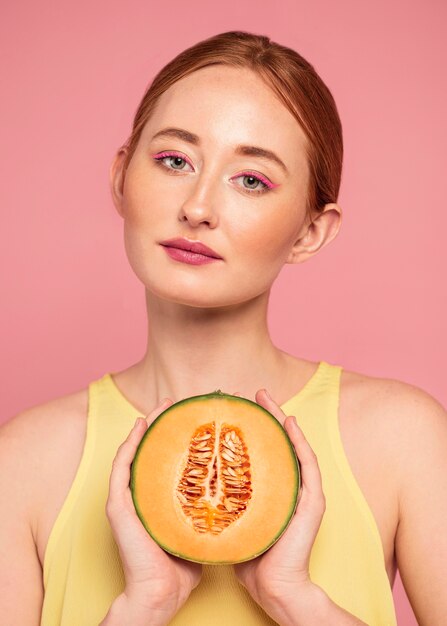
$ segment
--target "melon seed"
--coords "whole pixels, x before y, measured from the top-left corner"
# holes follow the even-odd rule
[[[198,441],[204,441],[208,440],[211,436],[211,433],[205,433],[205,434],[195,438],[197,442]]]
[[[222,458],[223,458],[230,463],[234,461],[234,458],[230,457],[229,454],[230,453],[224,452],[222,454]]]
[[[218,475],[216,464],[219,459],[215,459],[212,470],[210,465],[216,440],[214,423],[210,423],[197,429],[190,441],[187,466],[184,470],[179,486],[182,492],[179,499],[182,504],[182,510],[189,519],[195,531],[202,533],[208,532],[215,535],[219,534],[243,514],[251,497],[251,489],[249,477],[250,462],[246,447],[238,430],[224,424],[220,436],[219,450],[221,465]],[[223,496],[218,504],[214,505],[209,501],[208,497],[214,498],[218,484],[223,489]],[[209,495],[205,496],[204,480],[209,476]]]
[[[230,447],[229,443],[228,445],[225,445],[224,448],[223,452],[224,452],[231,456],[235,456],[236,455],[236,451]]]
[[[193,453],[193,457],[199,459],[210,458],[210,453],[211,452],[207,451],[212,449],[210,448],[206,451],[198,451]]]
[[[211,450],[211,447],[208,447],[210,442],[206,440],[204,440],[199,442],[194,445],[195,449],[200,451],[207,450]]]
[[[230,454],[236,454],[236,447],[233,443],[233,446],[231,441],[229,442],[224,444],[225,448],[227,449],[224,451]]]
[[[232,503],[230,502],[228,498],[225,498],[224,503],[225,507],[227,511],[231,512],[233,509]]]
[[[237,476],[237,474],[236,472],[232,467],[228,466],[223,471],[223,473],[228,475],[228,474],[235,477]]]

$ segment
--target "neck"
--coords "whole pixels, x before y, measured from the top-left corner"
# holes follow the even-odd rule
[[[269,335],[267,321],[268,299],[270,294],[266,293],[250,301],[221,308],[199,308],[166,301],[153,296],[150,292],[146,292],[146,305],[148,317],[148,336],[146,352],[142,360],[133,366],[131,379],[134,386],[134,394],[141,393],[150,400],[151,409],[166,396],[176,402],[188,396],[210,393],[218,389],[231,394],[238,392],[243,396],[254,400],[256,391],[265,386],[272,394],[279,393],[285,379],[288,355],[274,346]]]

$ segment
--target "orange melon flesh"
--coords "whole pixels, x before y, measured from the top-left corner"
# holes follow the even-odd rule
[[[279,421],[260,405],[247,399],[218,392],[188,398],[168,407],[148,428],[139,446],[131,468],[131,491],[137,513],[146,529],[156,542],[169,553],[191,561],[203,563],[236,563],[254,558],[269,548],[283,533],[295,511],[300,483],[299,465],[293,446]],[[230,427],[239,433],[246,449],[250,492],[246,505],[237,518],[226,526],[220,533],[198,532],[187,515],[177,494],[179,485],[188,463],[194,433],[203,432],[206,425],[212,425],[216,434],[216,442],[210,455],[217,463],[217,492],[211,499],[208,482],[207,492],[201,499],[212,512],[206,522],[211,524],[219,494],[224,491],[222,470],[224,462],[219,453],[219,434]]]

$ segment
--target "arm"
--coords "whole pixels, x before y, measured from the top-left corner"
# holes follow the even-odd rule
[[[447,593],[445,587],[447,576],[447,413],[440,403],[421,389],[400,383],[400,393],[393,394],[394,419],[396,423],[396,453],[399,459],[399,521],[395,543],[397,562],[405,590],[420,626],[440,626],[445,623],[447,612]]]
[[[295,596],[286,600],[282,598],[275,601],[273,597],[266,605],[270,614],[274,616],[280,626],[320,626],[323,624],[333,624],[339,626],[368,626],[362,621],[332,601],[323,589],[317,585],[309,582],[307,586],[300,590],[298,588]]]
[[[396,557],[403,584],[412,608],[420,626],[440,626],[444,624],[447,611],[447,594],[444,584],[447,578],[447,412],[439,402],[420,388],[396,380],[380,379],[373,395],[367,394],[373,401],[363,408],[376,420],[377,426],[384,426],[383,432],[392,453],[389,457],[389,468],[397,473],[399,508],[399,519],[395,542]],[[311,626],[315,623],[362,624],[332,602],[321,589],[311,589],[305,602],[298,598],[292,599],[284,609],[284,618],[280,626]]]
[[[148,426],[172,401],[166,398],[145,418],[138,418],[127,438],[118,449],[112,464],[112,470],[109,481],[109,494],[106,506],[106,513],[121,556],[126,584],[124,592],[116,599],[100,626],[137,626],[147,624],[151,626],[162,626],[167,625],[187,599],[193,588],[197,586],[200,580],[202,567],[198,564],[186,561],[168,554],[155,542],[146,530],[137,515],[130,491],[130,468],[139,444]]]
[[[38,519],[35,513],[42,505],[42,492],[38,485],[48,485],[48,472],[54,472],[60,462],[59,457],[51,457],[51,450],[64,448],[67,437],[60,434],[61,414],[65,419],[71,414],[59,403],[46,403],[20,413],[0,428],[0,623],[24,626],[40,626],[44,595],[42,567],[37,548]],[[118,531],[120,551],[124,549],[125,563],[131,564],[131,551],[126,544],[127,540],[135,547],[140,565],[144,548],[152,548],[158,558],[166,561],[165,567],[154,559],[156,575],[150,577],[150,583],[140,584],[132,579],[133,571],[128,572],[126,590],[113,603],[101,624],[105,626],[147,626],[164,626],[169,620],[169,616],[187,597],[191,587],[199,583],[198,566],[181,563],[165,554],[162,549],[154,545],[135,513],[128,488],[130,463],[136,448],[126,441],[114,462],[113,485],[107,507],[109,517]],[[169,567],[174,581],[170,587],[167,571]],[[126,510],[126,504],[132,504],[130,516]],[[145,432],[140,423],[139,438]],[[175,594],[177,581],[180,588],[179,594]]]
[[[140,604],[134,600],[130,599],[124,592],[117,597],[111,606],[105,618],[98,626],[164,626],[168,624],[170,619],[167,621],[163,611],[159,612],[153,608],[145,606],[144,603]]]
[[[30,516],[32,500],[31,467],[29,462],[32,443],[26,435],[26,418],[22,413],[0,427],[0,613],[3,624],[19,624],[23,626],[38,626],[40,621],[43,593],[42,571],[33,536]]]
[[[294,516],[281,538],[265,553],[254,559],[234,565],[237,578],[261,607],[281,626],[316,626],[322,624],[336,624],[340,626],[359,626],[365,623],[332,601],[322,588],[312,582],[309,572],[310,553],[326,507],[326,502],[322,487],[321,476],[316,455],[293,417],[284,415],[280,407],[264,392],[255,394],[257,402],[271,412],[284,426],[293,444],[301,466],[302,489]]]

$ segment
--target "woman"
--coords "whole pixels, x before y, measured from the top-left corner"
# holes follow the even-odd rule
[[[447,601],[440,584],[447,575],[447,547],[445,537],[447,474],[447,424],[442,406],[422,390],[398,381],[368,377],[322,361],[316,363],[292,356],[272,345],[266,321],[270,288],[285,263],[303,263],[335,238],[341,225],[341,208],[337,205],[342,159],[341,125],[332,96],[311,65],[298,54],[261,36],[232,31],[210,38],[181,53],[157,75],[140,104],[129,141],[118,152],[110,169],[113,201],[124,222],[125,244],[130,264],[144,286],[149,324],[147,348],[143,359],[120,373],[106,374],[81,391],[21,413],[3,427],[1,441],[3,590],[0,610],[5,623],[55,625],[227,625],[396,624],[391,591],[397,565],[420,624],[441,624],[447,611]],[[303,487],[296,514],[280,541],[257,559],[234,566],[203,566],[171,557],[152,541],[135,512],[129,490],[130,465],[148,424],[174,401],[219,389],[255,400],[275,415],[288,432],[301,463]],[[191,249],[200,241],[206,254],[179,251],[178,245]]]

